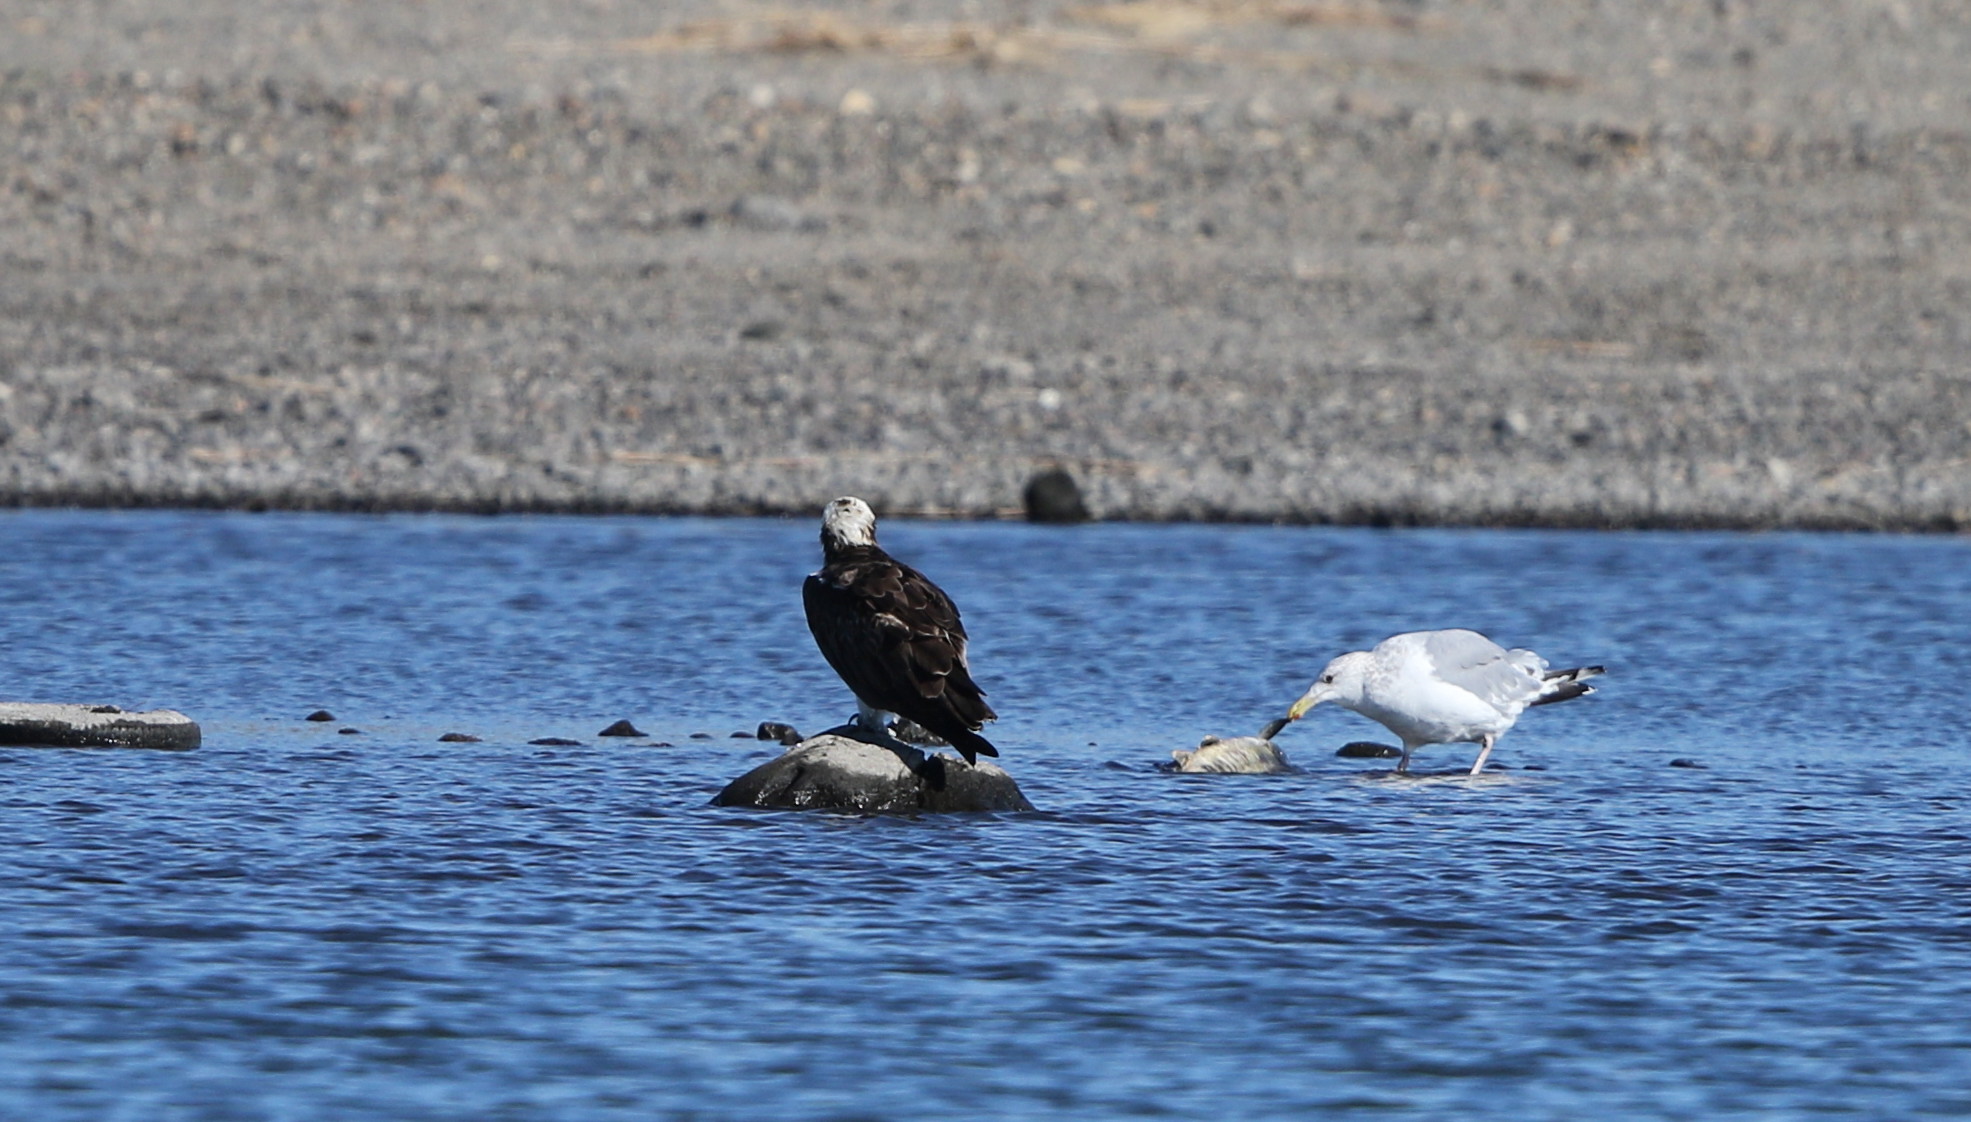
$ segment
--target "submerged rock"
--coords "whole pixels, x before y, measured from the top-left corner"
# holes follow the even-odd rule
[[[627,718],[616,721],[595,735],[602,737],[644,737],[648,735],[635,727]]]
[[[1400,759],[1403,754],[1400,748],[1368,741],[1357,741],[1344,744],[1335,753],[1338,758],[1367,759]]]
[[[1034,809],[1008,773],[988,761],[971,766],[951,754],[929,755],[901,742],[877,743],[852,726],[843,726],[811,737],[733,781],[712,800],[714,805],[886,812],[1030,811]]]
[[[128,713],[117,707],[26,703],[0,703],[0,744],[64,747],[124,747],[181,750],[197,749],[201,742],[200,726],[184,714],[171,709]]]
[[[1221,738],[1207,735],[1196,750],[1174,750],[1169,770],[1185,773],[1239,774],[1276,774],[1294,771],[1284,754],[1272,741],[1259,737]]]

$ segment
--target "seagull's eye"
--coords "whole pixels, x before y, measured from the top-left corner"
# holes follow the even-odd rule
[[[1335,680],[1335,675],[1332,673],[1322,675],[1321,682],[1324,684],[1333,684]]]

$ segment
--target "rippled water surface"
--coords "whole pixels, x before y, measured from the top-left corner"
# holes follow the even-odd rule
[[[0,748],[0,1116],[12,1120],[1278,1117],[1364,1113],[1460,1118],[1971,1115],[1970,542],[1950,539],[885,523],[885,544],[938,579],[967,611],[977,672],[1004,718],[991,732],[1039,814],[877,818],[711,808],[706,800],[770,750],[728,735],[770,718],[819,729],[853,708],[805,635],[797,584],[817,560],[810,522],[17,512],[0,515],[4,698],[179,707],[203,722],[205,746],[191,753]],[[1495,752],[1496,778],[1390,780],[1387,762],[1335,759],[1339,743],[1389,737],[1363,718],[1323,707],[1280,740],[1303,772],[1285,777],[1174,777],[1152,766],[1207,733],[1248,734],[1294,699],[1329,655],[1398,630],[1458,624],[1611,672],[1598,696],[1530,712]],[[1422,751],[1423,772],[1462,771],[1470,745]],[[623,716],[652,735],[627,742],[593,734]]]

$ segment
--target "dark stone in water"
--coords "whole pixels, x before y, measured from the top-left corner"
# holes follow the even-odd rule
[[[625,719],[616,721],[595,735],[605,737],[643,737],[648,735],[635,727],[629,720]]]
[[[928,755],[901,742],[877,743],[856,726],[841,726],[803,742],[734,780],[712,800],[713,805],[770,808],[843,810],[870,813],[996,811],[1029,811],[1034,809],[1008,773],[989,761],[970,766],[951,754]]]
[[[1358,741],[1345,744],[1336,751],[1335,755],[1340,758],[1363,759],[1401,759],[1402,753],[1400,748],[1369,742]]]
[[[353,727],[344,727],[337,730],[339,735],[361,735],[361,730]]]
[[[528,741],[529,745],[546,746],[583,746],[581,741],[560,737],[544,737]]]
[[[1037,472],[1026,484],[1023,495],[1026,516],[1029,521],[1039,523],[1076,523],[1088,521],[1090,516],[1077,483],[1069,472],[1059,467]]]
[[[1670,767],[1678,768],[1697,769],[1701,770],[1705,769],[1705,765],[1688,758],[1674,758],[1669,763]]]
[[[689,735],[690,739],[699,740],[709,740],[714,739],[712,734],[704,732],[696,732]]]
[[[752,740],[757,739],[756,734],[743,731],[735,731],[728,735],[728,739],[743,739]]]
[[[474,735],[457,732],[448,732],[438,738],[439,742],[454,743],[474,743],[481,742],[481,738]]]
[[[312,722],[331,722],[336,719],[331,713],[324,709],[318,709],[305,717],[304,720]]]
[[[759,740],[773,740],[787,746],[797,744],[803,739],[793,726],[779,722],[766,721],[760,723],[754,737]]]

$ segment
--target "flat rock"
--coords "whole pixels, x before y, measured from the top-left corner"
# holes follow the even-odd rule
[[[22,745],[64,747],[122,747],[182,750],[196,749],[202,741],[199,725],[183,714],[170,709],[128,713],[115,706],[0,702],[0,745]]]
[[[951,754],[929,755],[902,742],[879,743],[857,737],[855,729],[845,726],[809,738],[733,781],[712,800],[714,805],[859,811],[868,813],[990,811],[1029,811],[1034,809],[1009,774],[991,762],[968,764]]]
[[[1196,750],[1173,750],[1172,755],[1174,763],[1169,770],[1185,773],[1240,774],[1279,774],[1295,770],[1288,762],[1283,752],[1270,740],[1259,737],[1221,738],[1207,735]]]

